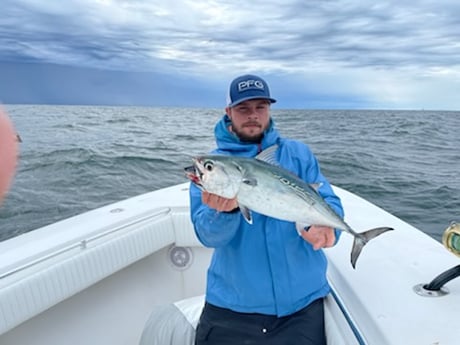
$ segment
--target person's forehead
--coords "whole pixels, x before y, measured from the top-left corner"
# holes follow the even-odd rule
[[[242,102],[235,106],[235,107],[242,106],[258,105],[261,104],[270,104],[270,102],[266,99],[250,99],[252,100],[247,100]]]

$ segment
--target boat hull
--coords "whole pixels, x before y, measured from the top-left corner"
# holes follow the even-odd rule
[[[128,199],[48,226],[0,243],[0,345],[19,344],[138,344],[149,317],[156,307],[203,295],[205,290],[206,273],[212,250],[201,245],[195,236],[189,214],[188,184],[182,184]],[[418,284],[427,283],[442,271],[458,264],[458,260],[439,243],[403,221],[361,198],[338,187],[333,187],[342,200],[346,213],[346,221],[357,231],[383,225],[394,227],[394,231],[381,236],[367,245],[355,270],[349,265],[349,254],[353,238],[345,232],[336,246],[325,250],[329,262],[328,277],[333,292],[325,301],[326,324],[329,343],[334,344],[456,344],[456,318],[460,312],[460,283],[457,279],[448,283],[449,293],[443,297],[431,298],[416,294],[413,288]]]

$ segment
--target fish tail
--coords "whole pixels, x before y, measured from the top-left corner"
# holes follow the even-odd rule
[[[355,235],[355,236],[351,253],[351,265],[355,270],[356,262],[363,248],[369,241],[383,233],[390,230],[393,230],[393,228],[387,227],[379,227],[377,228],[371,229],[361,233]]]

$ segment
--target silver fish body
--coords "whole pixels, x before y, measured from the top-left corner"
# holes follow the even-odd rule
[[[308,184],[290,172],[274,164],[273,154],[277,147],[272,147],[263,152],[257,159],[240,157],[217,155],[209,155],[195,158],[193,167],[186,168],[187,176],[199,187],[207,192],[227,198],[237,198],[241,211],[248,222],[252,222],[250,210],[275,218],[300,224],[321,225],[332,227],[348,232],[355,237],[351,257],[352,266],[355,267],[357,259],[363,247],[368,241],[384,232],[393,229],[388,227],[372,229],[362,233],[355,232],[323,199],[317,192],[314,187]]]

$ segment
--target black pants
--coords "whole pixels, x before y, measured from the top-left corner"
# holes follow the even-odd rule
[[[206,303],[197,328],[196,335],[195,345],[238,345],[243,344],[260,345],[326,345],[324,322],[324,314],[323,299],[318,299],[299,311],[291,315],[283,317],[279,317],[268,315],[248,313],[240,313],[214,306],[208,303]]]

